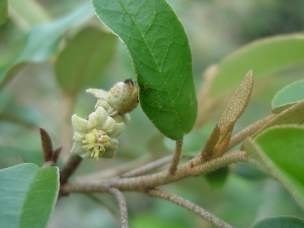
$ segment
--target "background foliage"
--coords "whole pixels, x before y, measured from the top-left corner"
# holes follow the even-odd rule
[[[47,128],[58,147],[68,136],[63,134],[69,114],[66,109],[71,102],[76,112],[86,115],[94,108],[94,99],[85,95],[84,91],[87,86],[109,88],[114,81],[135,77],[134,69],[127,48],[115,39],[93,14],[93,9],[88,1],[80,0],[49,1],[51,0],[28,1],[26,7],[24,1],[10,0],[9,18],[0,16],[0,167],[4,168],[24,162],[30,162],[41,165],[42,158],[40,141],[37,126]],[[170,0],[169,3],[177,14],[186,30],[192,51],[194,80],[197,89],[203,84],[201,74],[210,64],[220,63],[220,67],[232,69],[227,76],[229,80],[221,80],[213,89],[214,96],[223,97],[237,86],[241,74],[245,69],[236,68],[240,59],[246,63],[256,62],[259,69],[255,87],[254,98],[236,129],[239,129],[263,116],[271,110],[271,101],[276,92],[287,84],[303,77],[304,70],[303,65],[303,37],[285,33],[301,32],[304,24],[304,18],[301,10],[304,6],[304,1],[296,0],[291,4],[284,0],[252,1],[234,0],[230,1],[218,0],[201,1],[195,0]],[[302,216],[303,212],[283,186],[252,168],[245,165],[241,165],[225,171],[216,178],[204,177],[185,180],[174,186],[170,186],[171,190],[195,201],[225,220],[240,227],[246,227],[266,217],[283,215]],[[122,138],[116,161],[102,160],[97,162],[85,161],[78,173],[85,174],[91,171],[125,163],[139,157],[157,157],[167,154],[172,147],[172,141],[164,138],[143,113],[139,107],[132,114],[132,120]],[[112,215],[114,208],[112,199],[107,196],[95,196],[89,199],[83,196],[74,195],[60,201],[51,217],[49,227],[118,227]],[[128,194],[127,198],[130,206],[131,227],[199,227],[207,225],[190,213],[166,202],[151,199],[138,195]],[[187,136],[185,144],[186,155],[190,156],[200,148],[219,114],[214,110],[211,121],[201,129],[196,129]],[[274,55],[263,55],[259,48],[246,44],[258,38],[283,34],[283,43],[270,43],[269,49],[280,50]],[[303,96],[291,92],[285,87],[275,98],[272,103],[272,109],[281,108]],[[276,141],[278,132],[273,130],[256,139],[261,147],[276,149],[265,143],[262,138],[269,137]],[[294,91],[301,91],[303,81],[294,84]],[[229,54],[243,45],[242,51],[227,58]],[[290,66],[290,51],[296,64],[288,68],[283,66]],[[289,126],[281,130],[293,134],[293,128]],[[295,168],[286,170],[285,176],[290,172],[299,173]],[[96,45],[95,37],[104,37],[100,41],[100,45]],[[241,53],[251,53],[247,60]],[[67,76],[74,84],[66,83]],[[83,78],[76,77],[81,70]],[[29,5],[36,10],[27,11]],[[300,185],[299,192],[303,195],[303,189]],[[282,165],[278,154],[277,163]],[[294,50],[289,48],[295,42]],[[263,58],[262,65],[257,64]],[[3,9],[1,0],[0,13]],[[278,56],[281,62],[275,61]],[[303,132],[302,128],[296,130]],[[104,205],[111,209],[105,209]]]

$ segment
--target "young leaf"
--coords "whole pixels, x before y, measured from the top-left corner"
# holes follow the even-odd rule
[[[6,22],[8,13],[8,4],[7,0],[1,0],[0,3],[0,26]]]
[[[275,112],[279,111],[286,108],[293,104],[304,101],[304,80],[299,80],[288,85],[279,91],[277,93],[274,97],[272,101],[272,110]]]
[[[98,87],[102,78],[102,74],[112,59],[115,50],[116,38],[111,34],[109,34],[96,27],[86,27],[78,33],[67,43],[66,47],[62,50],[57,59],[55,64],[55,68],[57,80],[60,86],[63,90],[66,93],[73,96],[77,95],[82,89],[94,86]]]
[[[294,217],[280,216],[282,217],[278,217],[268,218],[264,219],[256,223],[253,227],[254,228],[303,228],[304,226],[304,220]]]
[[[58,169],[54,167],[40,168],[33,164],[23,164],[0,170],[0,227],[11,228],[44,228],[54,207],[57,198],[59,187]]]
[[[114,0],[110,1],[106,0],[93,0],[95,11],[102,21],[114,31],[126,44],[130,52],[134,62],[140,89],[140,102],[144,111],[151,120],[160,131],[167,136],[173,139],[181,139],[185,133],[191,130],[195,120],[197,106],[195,93],[192,76],[191,55],[187,37],[181,24],[172,10],[164,0]]]
[[[226,129],[228,129],[230,125],[234,125],[239,118],[245,110],[249,102],[250,97],[252,93],[253,87],[253,78],[252,71],[249,71],[244,78],[239,86],[234,92],[232,96],[228,102],[219,120],[218,125],[220,129],[220,131],[226,131]]]
[[[0,87],[4,86],[15,74],[25,63],[32,62],[42,62],[48,59],[54,52],[57,49],[59,42],[67,30],[77,26],[85,22],[91,17],[92,13],[92,9],[90,4],[83,4],[79,9],[68,15],[54,21],[42,24],[35,27],[27,34],[26,39],[27,40],[24,46],[12,62],[8,64],[4,67],[0,69]]]
[[[291,125],[284,125],[271,128],[266,130],[256,137],[254,141],[248,141],[245,145],[245,149],[257,155],[259,160],[261,160],[271,174],[281,182],[291,193],[299,204],[304,208],[304,179],[303,175],[304,171],[304,167],[303,163],[304,159],[304,155],[303,151],[304,145],[304,128]]]
[[[211,89],[211,94],[216,98],[222,97],[228,94],[240,81],[245,73],[251,68],[254,72],[256,81],[262,80],[266,76],[272,73],[286,68],[287,67],[298,64],[303,63],[304,59],[304,35],[300,34],[294,34],[290,35],[285,35],[263,39],[246,45],[225,58],[219,65],[219,72],[215,79]]]
[[[208,149],[207,147],[203,150],[202,157],[204,159],[209,159],[213,156],[214,157],[218,157],[222,155],[229,144],[232,132],[235,124],[245,110],[249,102],[252,93],[253,87],[253,78],[252,71],[249,71],[245,77],[242,81],[240,85],[234,92],[232,96],[228,102],[220,118],[214,131],[214,135],[211,134],[210,142],[215,141],[211,144],[214,144],[213,147]],[[216,130],[217,126],[219,133],[215,135],[217,128]],[[218,140],[211,138],[216,136]]]

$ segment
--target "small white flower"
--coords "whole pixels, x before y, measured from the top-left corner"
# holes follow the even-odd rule
[[[89,115],[88,122],[88,127],[91,128],[95,128],[100,126],[105,122],[108,117],[108,113],[106,111],[103,107],[97,107],[97,108],[94,112]]]
[[[88,128],[88,122],[87,120],[80,117],[75,114],[72,117],[72,125],[74,130],[76,131],[83,132],[87,132]]]
[[[124,82],[118,82],[111,88],[109,92],[97,89],[88,89],[87,92],[92,94],[98,99],[95,108],[96,110],[89,115],[87,120],[76,115],[72,115],[72,123],[74,131],[73,139],[74,141],[72,152],[84,157],[95,159],[98,159],[102,157],[112,157],[114,153],[118,148],[119,142],[117,138],[122,132],[129,117],[127,113],[134,109],[137,105],[138,101],[138,89],[132,80],[127,80]]]

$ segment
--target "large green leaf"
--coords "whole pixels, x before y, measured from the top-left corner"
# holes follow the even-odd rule
[[[254,152],[263,163],[272,175],[278,179],[290,192],[301,206],[304,207],[304,167],[303,163],[304,159],[304,128],[302,127],[290,125],[283,125],[267,129],[255,138],[254,142],[250,141],[244,146],[247,150]]]
[[[263,39],[252,43],[241,48],[225,58],[219,65],[219,71],[212,85],[211,92],[214,97],[220,97],[226,95],[238,85],[245,73],[249,70],[253,70],[256,80],[261,80],[266,76],[272,73],[293,65],[304,63],[304,35],[300,34],[293,34],[291,35],[285,35]]]
[[[1,0],[0,3],[0,25],[4,24],[6,22],[8,11],[8,5],[7,0]]]
[[[58,19],[54,21],[42,24],[35,27],[28,33],[26,40],[25,45],[21,50],[14,60],[10,63],[0,68],[0,87],[2,86],[15,75],[16,71],[25,63],[32,62],[41,62],[47,60],[54,52],[57,49],[59,42],[67,30],[72,28],[78,26],[88,20],[92,15],[92,8],[90,4],[85,4],[79,8],[79,9],[68,15],[64,17]]]
[[[167,136],[174,139],[179,139],[192,128],[196,115],[196,101],[192,75],[192,70],[191,55],[187,37],[181,24],[172,10],[164,0],[94,0],[95,11],[102,21],[112,29],[126,44],[130,52],[134,62],[140,88],[140,100],[142,108],[155,125]]]
[[[304,226],[304,220],[294,217],[282,217],[284,216],[280,217],[267,218],[260,221],[253,226],[253,228],[303,228]]]
[[[59,187],[59,182],[58,169],[54,167],[39,168],[39,167],[33,164],[23,164],[0,170],[0,227],[11,228],[42,228],[46,226],[50,215],[54,207],[57,198]]]
[[[299,80],[288,85],[279,91],[274,97],[272,101],[272,108],[274,111],[283,109],[290,106],[291,105],[299,102],[304,101],[304,80]]]
[[[100,29],[93,27],[86,27],[73,37],[67,44],[58,57],[55,65],[55,69],[58,83],[65,92],[71,95],[76,95],[81,89],[93,86],[98,87],[102,78],[102,74],[107,66],[111,61],[115,50],[116,38],[112,34],[106,33]]]

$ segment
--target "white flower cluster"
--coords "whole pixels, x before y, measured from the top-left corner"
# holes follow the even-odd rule
[[[132,80],[128,80],[116,83],[108,92],[100,89],[88,89],[87,92],[92,94],[98,99],[95,107],[95,111],[88,115],[88,119],[82,118],[74,114],[72,117],[72,123],[74,131],[73,139],[74,141],[72,152],[84,157],[95,159],[98,159],[102,157],[112,157],[114,153],[117,149],[119,144],[118,137],[124,128],[128,118],[128,112],[132,111],[138,104],[138,89]]]

